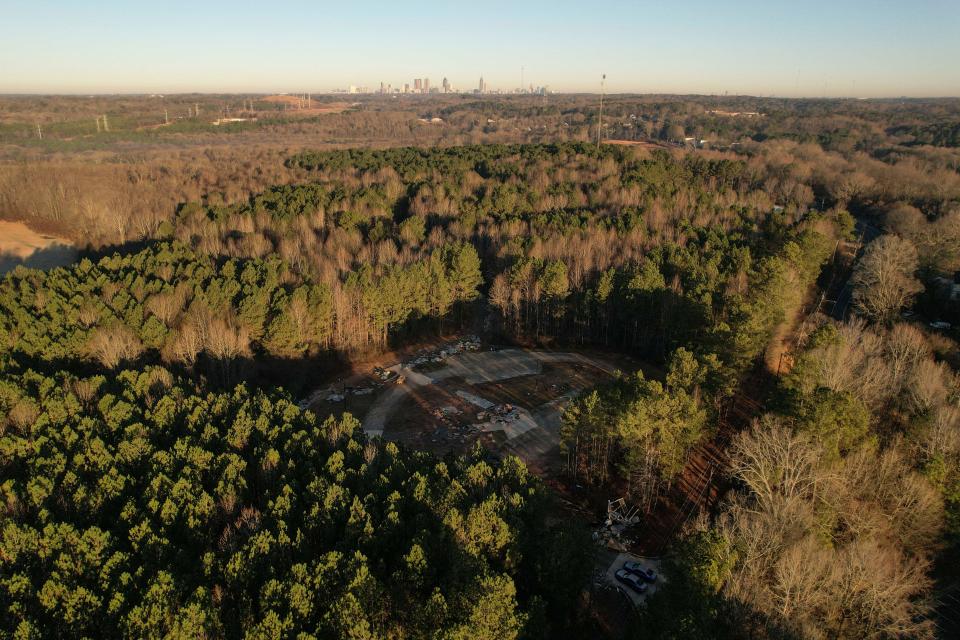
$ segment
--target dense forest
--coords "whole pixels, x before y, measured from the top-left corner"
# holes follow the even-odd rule
[[[548,496],[517,459],[491,466],[481,453],[444,461],[365,438],[354,419],[321,423],[286,399],[252,392],[241,386],[225,393],[199,392],[158,366],[106,377],[7,371],[0,389],[0,407],[6,416],[2,447],[4,518],[2,534],[3,576],[0,586],[0,623],[5,637],[131,637],[504,638],[524,634],[544,637],[569,619],[570,588],[591,566],[576,532],[546,524]]]
[[[960,158],[956,150],[957,101],[836,101],[615,96],[606,107],[604,137],[637,144],[596,144],[596,113],[588,96],[427,96],[395,104],[369,96],[336,113],[293,115],[255,99],[258,121],[223,129],[180,117],[167,129],[145,130],[157,105],[144,99],[12,98],[0,124],[0,215],[75,239],[84,252],[76,264],[47,271],[16,267],[0,283],[0,637],[497,638],[607,637],[714,638],[949,638],[951,597],[960,591],[960,384],[956,326],[960,318]],[[557,475],[540,478],[519,459],[474,447],[442,458],[364,434],[357,416],[323,419],[296,402],[364,358],[469,330],[493,344],[603,352],[634,363],[566,402],[558,419]],[[603,614],[588,524],[603,516],[602,496],[624,495],[643,512],[643,529],[674,503],[706,447],[721,450],[716,501],[681,513],[664,547],[663,581],[638,609]],[[213,111],[237,98],[182,96],[166,108]],[[22,114],[36,112],[50,133],[42,144],[22,131]],[[106,135],[98,118],[113,108],[130,112]]]
[[[945,363],[935,361],[928,340],[916,327],[901,322],[889,328],[822,320],[804,346],[792,371],[778,383],[769,411],[732,442],[730,467],[737,486],[713,521],[701,520],[685,535],[675,559],[680,579],[656,595],[638,623],[645,632],[653,626],[661,637],[738,638],[748,636],[815,638],[932,637],[941,630],[929,613],[941,603],[930,595],[932,562],[939,556],[942,580],[956,580],[957,543],[960,539],[960,379]]]

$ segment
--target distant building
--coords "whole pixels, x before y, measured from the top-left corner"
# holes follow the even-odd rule
[[[252,121],[256,121],[258,119],[256,118],[223,117],[225,118],[220,118],[212,122],[213,126],[218,126],[224,124],[236,123]]]
[[[422,92],[423,87],[422,80],[419,78],[415,78],[414,81],[414,92],[418,92],[416,93]]]
[[[486,92],[486,84],[484,80],[483,76],[481,76],[479,82],[479,86],[478,91],[481,95],[482,94]]]
[[[429,93],[430,87],[430,83],[429,78],[424,78],[423,81],[423,92],[425,93]]]
[[[442,81],[442,85],[443,93],[449,93],[450,91],[450,85],[449,81],[445,76]]]

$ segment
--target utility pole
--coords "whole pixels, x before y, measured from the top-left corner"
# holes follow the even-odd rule
[[[597,147],[599,151],[602,137],[602,112],[604,92],[605,74],[603,74],[601,81],[601,90],[599,110],[598,123]]]
[[[165,108],[165,124],[168,125],[169,125],[170,121],[169,123],[168,109]]]
[[[105,113],[102,117],[103,121],[103,125],[105,133],[110,131],[107,116]]]

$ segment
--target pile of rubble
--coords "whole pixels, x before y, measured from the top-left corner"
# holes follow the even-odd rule
[[[411,359],[402,363],[407,367],[413,368],[430,364],[442,363],[448,357],[462,353],[479,351],[481,347],[480,337],[471,335],[438,348],[430,349],[422,351]]]
[[[518,420],[520,416],[519,409],[508,403],[506,404],[496,405],[487,410],[482,410],[477,413],[477,421],[484,423],[506,424]]]
[[[364,396],[373,394],[378,386],[383,386],[377,383],[376,385],[364,387],[343,387],[342,391],[337,391],[334,387],[318,390],[313,393],[308,397],[300,401],[297,405],[302,409],[307,409],[312,405],[321,401],[333,403],[337,403],[345,401],[346,397],[350,395],[357,396]]]
[[[431,442],[436,443],[440,442],[445,443],[457,441],[464,442],[473,434],[481,430],[478,425],[465,424],[454,418],[462,414],[461,410],[453,406],[444,406],[432,410],[431,414],[440,423],[433,431],[430,437]]]
[[[632,528],[640,522],[639,507],[629,507],[623,497],[612,501],[608,501],[607,517],[603,525],[592,534],[593,540],[599,544],[613,550],[624,552],[634,543],[634,539],[629,535]]]
[[[397,376],[396,372],[378,366],[373,369],[374,376],[382,382],[386,382]]]

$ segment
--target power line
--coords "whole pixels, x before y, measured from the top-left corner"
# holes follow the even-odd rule
[[[597,147],[599,151],[602,137],[602,112],[603,108],[604,88],[605,81],[606,75],[602,73],[601,83],[601,87],[600,100],[598,122],[597,143]]]

